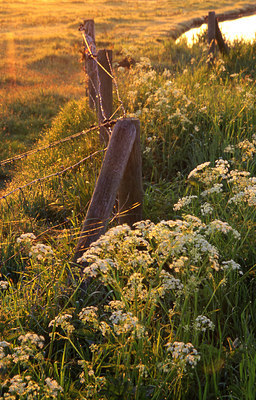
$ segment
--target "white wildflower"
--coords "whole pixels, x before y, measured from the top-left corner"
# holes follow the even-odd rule
[[[115,300],[111,301],[104,307],[106,311],[113,310],[120,310],[124,309],[125,305],[123,301],[118,300]]]
[[[185,265],[188,261],[188,257],[184,256],[179,257],[181,258],[175,259],[174,259],[172,263],[168,265],[169,268],[174,270],[174,271],[178,273],[183,271],[182,270],[184,269]]]
[[[214,193],[219,193],[223,192],[223,184],[215,183],[217,184],[214,184],[211,188],[204,190],[206,191],[201,192],[201,196],[204,197],[205,197]]]
[[[57,383],[57,381],[48,377],[48,378],[45,379],[45,382],[47,386],[48,391],[51,396],[57,397],[57,396],[59,392],[63,392],[63,388]]]
[[[8,290],[9,282],[5,281],[0,281],[0,289],[6,290],[7,288]]]
[[[104,321],[101,321],[98,327],[104,337],[111,329],[110,326]]]
[[[25,392],[26,382],[23,381],[20,375],[15,375],[10,381],[11,384],[9,388],[9,393],[14,393],[21,396],[26,393]]]
[[[10,345],[11,344],[5,341],[1,341],[0,343],[0,347],[5,348],[5,347],[9,347]]]
[[[23,233],[25,234],[21,234],[21,236],[16,239],[17,243],[28,242],[30,242],[36,239],[36,236],[32,233]]]
[[[225,153],[234,153],[235,151],[235,146],[231,145],[228,145],[224,150]]]
[[[225,234],[227,234],[230,232],[232,233],[235,239],[240,239],[241,236],[239,232],[231,227],[227,222],[225,222],[216,219],[216,220],[210,222],[205,232],[207,234],[212,234],[216,232],[221,232]]]
[[[178,365],[182,365],[184,369],[185,368],[187,363],[189,365],[193,368],[195,367],[200,359],[200,354],[199,356],[198,352],[190,342],[186,344],[182,342],[175,341],[174,343],[169,342],[166,344],[167,350],[167,352],[170,352],[172,356],[173,361]]]
[[[221,159],[215,161],[215,167],[213,168],[213,172],[220,176],[223,180],[224,179],[228,178],[228,174],[230,166],[230,163],[229,165],[228,161]]]
[[[242,191],[236,194],[228,200],[228,204],[233,204],[231,203],[238,204],[244,201],[245,197],[245,193]]]
[[[72,333],[73,332],[75,328],[74,327],[69,321],[72,317],[72,315],[68,314],[57,315],[52,321],[51,320],[48,326],[50,327],[52,326],[55,330],[55,328],[60,327],[67,332],[68,335]],[[50,333],[49,336],[52,337],[52,333]]]
[[[198,173],[203,170],[207,168],[210,164],[210,162],[205,162],[199,165],[190,172],[188,176],[188,179],[197,177]]]
[[[81,312],[78,315],[79,319],[84,323],[93,323],[97,322],[98,324],[98,317],[97,313],[98,311],[98,307],[93,306],[90,306],[83,308]]]
[[[195,319],[194,326],[195,330],[202,331],[202,332],[206,332],[207,329],[212,330],[214,330],[215,326],[213,322],[208,318],[206,316],[200,315]]]
[[[42,349],[44,345],[45,338],[42,336],[40,335],[39,337],[37,334],[29,332],[30,333],[28,333],[24,335],[20,335],[19,338],[18,338],[22,345],[27,344],[31,344],[36,346],[37,347]]]
[[[164,291],[171,290],[182,290],[184,286],[178,278],[176,278],[167,272],[165,271],[161,271],[160,276],[160,278],[162,282],[161,286],[163,287]]]
[[[202,204],[201,207],[201,213],[203,216],[210,215],[211,215],[214,209],[213,208],[208,202],[206,202]]]
[[[109,318],[113,325],[114,330],[117,335],[123,334],[131,331],[135,331],[138,337],[142,337],[144,333],[145,330],[143,326],[139,324],[138,320],[139,319],[130,313],[132,312],[124,313],[120,310],[117,311],[113,311],[112,315]]]
[[[29,254],[30,257],[35,256],[37,260],[42,260],[49,256],[50,256],[54,254],[52,248],[49,246],[39,243],[31,247]]]
[[[178,203],[174,204],[173,209],[175,211],[177,211],[186,206],[190,204],[191,204],[192,201],[198,197],[195,195],[190,195],[192,196],[187,196],[183,197],[178,200]]]
[[[241,275],[243,275],[243,274],[240,264],[236,263],[234,260],[230,260],[228,261],[223,261],[222,264],[223,269],[230,270],[239,271],[237,272]]]

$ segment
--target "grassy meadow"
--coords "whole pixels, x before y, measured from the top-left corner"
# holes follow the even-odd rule
[[[213,64],[209,63],[208,48],[205,34],[190,49],[184,41],[176,45],[170,33],[182,21],[206,14],[211,7],[218,11],[234,9],[254,2],[232,2],[172,1],[32,1],[1,1],[1,46],[3,56],[0,61],[0,130],[1,140],[0,161],[27,150],[47,147],[21,160],[0,166],[0,400],[68,399],[83,400],[243,399],[254,400],[256,395],[256,296],[256,252],[255,248],[256,232],[256,114],[255,110],[256,40],[251,44],[240,41],[230,44],[230,53],[224,57],[217,53]],[[75,265],[71,263],[83,219],[92,195],[103,157],[97,129],[88,130],[97,121],[85,95],[85,76],[80,58],[81,40],[77,27],[86,18],[95,18],[98,46],[113,48],[115,61],[131,56],[137,62],[130,70],[113,65],[118,87],[127,116],[140,119],[144,193],[143,220],[132,226],[118,225],[118,215],[114,209],[108,231],[84,253]],[[49,145],[84,130],[84,134],[56,146]],[[114,100],[115,117],[123,117],[116,92]],[[96,151],[93,157],[77,163]],[[60,172],[76,164],[72,170]],[[50,178],[28,183],[55,174]]]

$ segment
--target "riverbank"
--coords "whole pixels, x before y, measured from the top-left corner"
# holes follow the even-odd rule
[[[248,5],[236,9],[232,9],[222,12],[216,14],[218,21],[220,22],[228,20],[232,20],[252,15],[256,13],[256,5]],[[170,36],[175,39],[176,39],[184,33],[191,29],[199,27],[205,23],[207,24],[208,14],[201,17],[192,18],[183,22],[178,23],[174,29],[170,31]]]

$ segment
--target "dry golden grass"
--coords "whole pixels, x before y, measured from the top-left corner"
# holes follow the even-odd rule
[[[39,86],[65,92],[73,96],[80,96],[83,92],[83,76],[81,67],[78,63],[79,55],[78,51],[81,40],[77,27],[84,19],[93,18],[96,24],[97,40],[100,47],[117,48],[128,45],[138,47],[153,43],[158,39],[165,37],[175,30],[180,22],[196,17],[206,15],[211,8],[219,11],[242,8],[246,4],[255,4],[253,0],[240,1],[235,3],[230,0],[217,1],[187,0],[136,1],[132,0],[119,1],[115,0],[74,0],[33,0],[1,0],[0,22],[1,30],[0,49],[2,56],[0,62],[1,84],[1,94],[14,96],[17,91]]]
[[[0,137],[5,151],[1,158],[14,151],[22,151],[31,141],[27,136],[26,141],[20,140],[21,132],[16,149],[14,145],[15,135],[18,135],[16,126],[13,127],[12,118],[17,124],[18,114],[22,114],[22,103],[30,100],[38,106],[37,114],[40,114],[40,99],[49,95],[59,96],[61,102],[49,114],[48,122],[43,127],[50,123],[53,114],[58,111],[58,107],[70,98],[79,98],[85,94],[85,77],[82,64],[78,62],[82,55],[78,52],[82,47],[82,38],[77,26],[85,19],[94,19],[96,26],[96,39],[98,48],[113,48],[116,56],[124,48],[129,48],[132,54],[148,56],[161,52],[161,41],[170,35],[178,28],[182,30],[186,29],[187,23],[180,25],[181,22],[188,21],[195,17],[201,17],[207,14],[210,9],[214,9],[218,12],[228,10],[242,8],[246,5],[255,6],[254,0],[242,0],[236,3],[230,0],[193,0],[137,0],[74,0],[0,0],[0,118],[8,122],[0,124]],[[32,142],[38,134],[33,127],[31,133]],[[17,114],[13,105],[17,101],[21,104]]]

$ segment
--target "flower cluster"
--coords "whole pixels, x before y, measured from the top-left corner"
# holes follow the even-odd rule
[[[81,312],[78,315],[79,319],[81,320],[83,324],[87,324],[92,326],[97,329],[98,327],[99,329],[98,311],[98,307],[92,306],[88,306],[90,307],[83,308]]]
[[[143,336],[145,332],[145,328],[139,323],[138,318],[134,316],[131,312],[125,313],[120,310],[116,311],[113,311],[111,317],[110,315],[109,319],[113,325],[114,331],[117,335],[120,335],[129,332],[131,332],[137,336],[138,338]]]
[[[40,243],[36,243],[38,244],[32,246],[30,250],[29,255],[30,257],[34,257],[38,260],[43,260],[48,257],[53,255],[54,254],[52,248],[49,246]]]
[[[57,381],[48,377],[48,378],[45,379],[46,387],[46,391],[47,395],[53,398],[57,398],[58,397],[58,393],[63,392],[63,388],[57,383]]]
[[[53,251],[51,247],[47,245],[40,243],[32,244],[36,237],[33,233],[23,233],[25,234],[21,234],[21,236],[17,238],[16,243],[25,245],[25,249],[29,249],[29,257],[33,257],[38,261],[43,261],[54,255]]]
[[[211,221],[205,230],[205,233],[209,235],[210,234],[214,234],[217,232],[221,232],[225,234],[232,233],[233,237],[236,239],[240,239],[241,237],[240,233],[235,229],[230,226],[227,222],[224,222],[220,220],[214,220],[212,221]]]
[[[7,290],[9,286],[9,282],[7,281],[2,281],[1,279],[0,284],[0,289],[6,290],[6,288]]]
[[[19,336],[20,346],[15,346],[5,341],[0,342],[0,368],[4,368],[10,366],[14,364],[19,364],[23,366],[27,366],[31,357],[33,357],[38,360],[41,359],[42,355],[38,350],[43,348],[44,344],[44,337],[36,334],[32,332],[28,332],[27,334]]]
[[[197,199],[197,196],[195,195],[190,195],[192,196],[187,196],[183,197],[180,199],[179,199],[178,203],[174,204],[173,210],[176,211],[180,210],[182,208],[190,204],[194,200],[192,199]]]
[[[53,327],[53,331],[57,330],[55,329],[59,327],[60,327],[69,335],[75,330],[74,326],[68,321],[73,318],[71,314],[61,314],[57,316],[52,320],[51,320],[48,326],[51,327]],[[52,335],[54,334],[50,333],[49,336],[52,337]]]
[[[45,384],[39,384],[34,381],[30,375],[27,375],[24,377],[20,375],[16,375],[3,383],[3,388],[9,391],[5,392],[3,397],[0,397],[0,400],[16,400],[17,398],[22,399],[33,400],[37,398],[57,399],[59,394],[59,393],[63,392],[63,388],[54,380],[49,377],[45,379]]]
[[[227,270],[238,271],[239,274],[242,275],[243,275],[243,272],[241,268],[241,265],[237,263],[233,260],[228,260],[230,261],[224,261],[222,262],[222,266],[221,266],[223,270]]]
[[[185,343],[176,341],[172,343],[170,342],[169,341],[166,345],[167,348],[167,352],[170,352],[172,356],[173,362],[174,362],[176,366],[186,369],[187,364],[193,368],[194,368],[200,360],[200,356],[197,351],[191,343]]]
[[[44,338],[42,335],[38,336],[38,335],[34,333],[28,332],[28,333],[24,335],[20,335],[19,338],[18,338],[21,343],[21,345],[28,344],[30,344],[42,349],[44,345]]]
[[[214,324],[210,319],[205,316],[201,315],[199,315],[195,320],[194,325],[194,329],[198,331],[205,332],[208,330],[213,330],[215,329],[215,325]]]
[[[21,236],[16,239],[17,243],[30,242],[36,239],[36,236],[32,233],[23,233],[25,234],[21,234]]]
[[[40,351],[44,345],[44,337],[28,331],[26,334],[19,336],[20,347],[6,341],[0,342],[0,369],[4,370],[8,369],[8,372],[11,372],[9,378],[5,379],[1,387],[3,396],[0,400],[8,400],[24,399],[33,400],[37,398],[57,399],[59,393],[63,392],[63,388],[54,380],[49,377],[43,382],[35,382],[29,373],[30,366],[33,361],[42,364],[44,363],[44,357],[42,352]],[[14,375],[17,370],[22,372],[22,373]],[[31,368],[34,374],[34,367]]]
[[[201,207],[201,213],[203,216],[210,215],[212,214],[214,209],[213,208],[208,202],[206,202],[202,204]]]
[[[165,271],[161,271],[160,276],[161,283],[162,295],[164,295],[166,291],[175,290],[182,290],[184,286],[181,282],[180,279],[176,278],[169,273]]]

